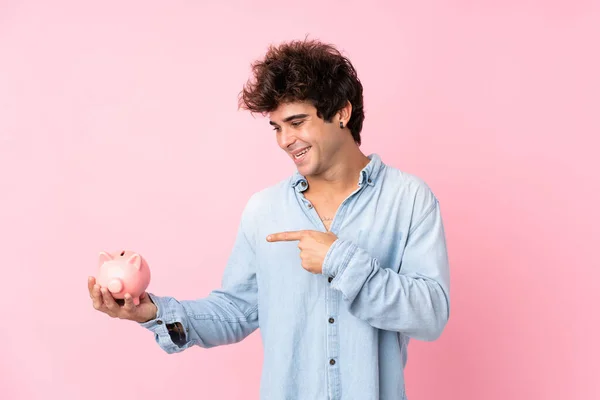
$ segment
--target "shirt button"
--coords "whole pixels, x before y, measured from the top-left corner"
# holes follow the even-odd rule
[[[328,280],[328,282],[332,282],[333,278],[334,277],[329,277]]]
[[[368,179],[368,183],[371,184],[372,182],[372,180],[370,179]]]
[[[329,318],[328,322],[330,323],[334,323],[335,319],[334,321],[334,318]]]
[[[312,208],[313,206],[313,205],[309,203],[307,206],[308,208]]]
[[[164,321],[160,320],[155,321],[158,323],[156,324],[160,324],[159,325],[163,323],[163,322]]]
[[[334,365],[336,363],[334,359],[330,359],[329,363],[331,364],[329,365]]]

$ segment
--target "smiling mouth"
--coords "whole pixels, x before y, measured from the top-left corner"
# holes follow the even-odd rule
[[[311,148],[311,145],[300,152],[294,155],[295,160],[296,159],[299,159],[303,157]]]

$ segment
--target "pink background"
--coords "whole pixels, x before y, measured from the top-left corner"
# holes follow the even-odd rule
[[[387,163],[423,177],[442,201],[452,268],[452,313],[444,336],[434,343],[412,342],[407,373],[409,399],[599,399],[598,370],[598,266],[600,200],[598,152],[600,94],[600,7],[592,1],[330,2],[246,2],[120,1],[0,1],[0,246],[1,252],[0,399],[125,399],[160,399],[176,394],[205,399],[257,399],[262,356],[260,338],[256,333],[240,344],[208,350],[195,348],[174,356],[161,352],[150,333],[130,322],[111,319],[93,310],[86,288],[87,276],[96,272],[97,252],[125,247],[143,253],[152,269],[151,291],[184,299],[204,296],[219,284],[245,199],[252,193],[289,175],[295,167],[277,147],[267,121],[236,109],[237,95],[248,75],[250,62],[262,55],[268,44],[308,35],[336,44],[352,59],[365,86],[364,152],[378,152]]]

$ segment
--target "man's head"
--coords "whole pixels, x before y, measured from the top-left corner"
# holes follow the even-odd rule
[[[361,131],[364,118],[362,86],[350,61],[331,45],[315,41],[292,41],[276,47],[270,46],[263,60],[253,63],[253,80],[249,80],[240,95],[240,106],[254,113],[268,114],[280,147],[287,152],[295,162],[300,172],[306,175],[315,175],[321,173],[331,166],[344,150],[361,144]],[[309,148],[305,154],[297,154]]]

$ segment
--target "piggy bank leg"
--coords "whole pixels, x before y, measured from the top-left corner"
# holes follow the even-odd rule
[[[140,304],[140,300],[139,297],[134,297],[133,300],[133,302],[136,306]]]

